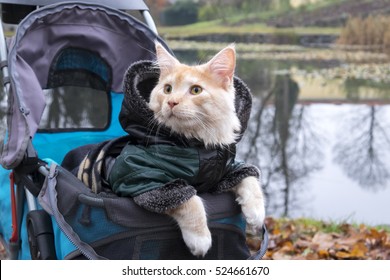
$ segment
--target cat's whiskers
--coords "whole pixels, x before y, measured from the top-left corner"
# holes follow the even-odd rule
[[[198,138],[200,140],[205,141],[205,146],[223,146],[231,143],[223,143],[220,135],[217,134],[218,130],[216,130],[217,125],[213,122],[216,121],[212,119],[206,114],[195,110],[182,110],[180,116],[196,125],[192,125],[191,130],[187,128],[181,133],[187,136]],[[207,116],[207,118],[200,118],[199,115]],[[218,118],[215,120],[221,120]],[[206,138],[205,136],[209,136]]]
[[[203,117],[208,120],[212,123],[218,121],[224,120],[223,116],[217,117],[211,117],[210,114],[208,114],[199,110],[195,110],[187,107],[180,110],[180,114],[189,116],[190,117],[195,117],[199,118],[199,116]]]
[[[147,132],[148,130],[147,138],[151,138],[148,136],[156,136],[158,135],[162,125],[162,123],[158,121],[158,120],[153,117],[151,117],[147,125]],[[154,128],[157,126],[157,129]],[[161,114],[160,112],[157,113]]]

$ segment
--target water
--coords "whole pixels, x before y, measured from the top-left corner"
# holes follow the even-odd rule
[[[296,60],[280,61],[238,58],[236,74],[245,81],[251,89],[254,96],[251,118],[246,134],[238,147],[238,158],[261,167],[262,173],[262,181],[267,198],[267,213],[274,216],[308,217],[341,222],[351,222],[373,224],[390,224],[390,96],[389,85],[384,82],[359,78],[349,75],[345,77],[324,77],[321,71],[325,69],[330,71],[344,67],[342,61],[334,60],[300,61]],[[209,54],[192,51],[175,51],[179,60],[187,62],[205,61]]]

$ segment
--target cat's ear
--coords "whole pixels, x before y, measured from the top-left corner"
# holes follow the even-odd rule
[[[226,88],[230,85],[233,80],[234,73],[236,62],[236,54],[234,45],[232,44],[222,50],[211,59],[206,65],[211,74],[220,82],[222,86]]]
[[[155,43],[156,51],[157,63],[160,69],[161,76],[162,75],[164,75],[170,72],[173,68],[175,66],[180,62],[170,54],[161,44],[156,41]]]

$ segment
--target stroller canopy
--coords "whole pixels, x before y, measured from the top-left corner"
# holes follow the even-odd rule
[[[113,8],[123,10],[146,10],[148,9],[144,2],[140,0],[114,0],[116,1],[108,0],[83,0],[82,2],[88,4],[98,4],[112,7]],[[55,3],[76,2],[73,0],[1,0],[0,3],[9,4],[25,5],[32,6],[42,6],[51,5]]]
[[[57,5],[47,6],[33,12],[21,22],[10,44],[8,62],[11,87],[8,99],[9,105],[9,112],[7,118],[7,139],[5,139],[1,156],[1,164],[8,169],[15,168],[22,160],[29,142],[34,136],[38,129],[46,103],[43,89],[52,88],[53,83],[57,86],[66,86],[70,79],[60,74],[70,70],[82,73],[86,69],[97,78],[87,79],[88,86],[95,88],[101,88],[102,81],[104,89],[113,92],[122,92],[122,84],[123,76],[130,64],[135,61],[155,58],[154,49],[155,40],[166,46],[160,38],[144,24],[123,12],[103,6],[94,4],[82,4],[65,2]],[[41,5],[43,1],[27,1],[31,4],[36,2]],[[86,50],[90,56],[85,55]]]

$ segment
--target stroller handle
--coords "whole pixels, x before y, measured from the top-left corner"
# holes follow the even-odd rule
[[[7,45],[6,40],[4,34],[3,28],[0,28],[0,61],[7,61]],[[3,79],[7,79],[9,75],[8,68],[6,64],[1,67],[1,68]],[[7,93],[8,93],[10,85],[9,83],[4,83],[4,92]],[[0,151],[1,153],[1,148]]]

